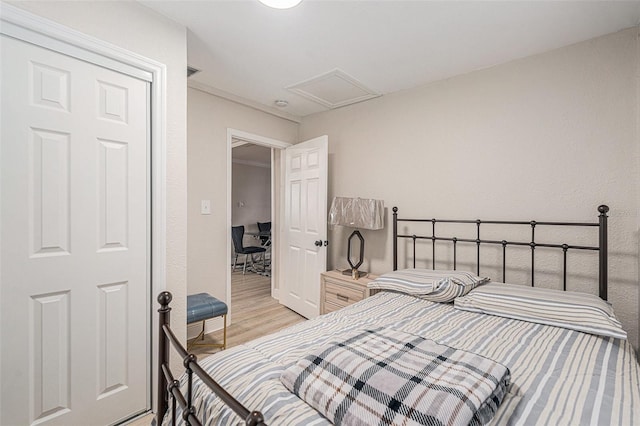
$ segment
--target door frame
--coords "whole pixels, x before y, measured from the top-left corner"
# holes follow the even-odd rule
[[[148,106],[150,114],[149,132],[151,153],[147,160],[150,170],[150,208],[151,229],[148,265],[150,290],[147,310],[150,317],[150,328],[147,334],[147,347],[152,358],[152,363],[147,365],[147,409],[155,409],[156,393],[154,376],[151,372],[157,371],[158,357],[152,346],[158,331],[158,315],[153,315],[155,303],[153,295],[166,289],[166,88],[166,65],[83,33],[6,3],[0,3],[0,33],[60,53],[150,82],[150,102]]]
[[[271,148],[271,218],[276,217],[276,228],[275,232],[278,236],[281,224],[282,214],[282,208],[279,209],[280,215],[276,216],[277,210],[274,202],[274,195],[277,187],[282,185],[276,185],[276,180],[280,184],[280,177],[276,176],[274,167],[276,150],[281,151],[294,144],[278,140],[227,127],[227,185],[226,204],[227,208],[226,257],[226,286],[225,290],[226,298],[226,302],[229,311],[228,316],[229,325],[232,320],[231,295],[231,252],[230,248],[232,243],[231,235],[232,217],[232,151],[234,147],[240,146],[249,143]],[[276,251],[278,246],[278,238],[276,238],[272,244],[272,257],[275,252],[277,257],[275,266],[272,264],[272,277],[271,284],[272,296],[277,298],[279,286],[280,276],[277,266],[280,261],[280,253]]]

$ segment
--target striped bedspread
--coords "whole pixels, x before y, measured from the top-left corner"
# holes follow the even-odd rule
[[[299,324],[279,332],[224,351],[202,360],[201,364],[211,375],[248,408],[262,410],[268,425],[325,425],[330,423],[316,411],[286,389],[280,380],[282,372],[313,351],[342,336],[349,336],[360,330],[382,327],[394,329],[433,340],[442,344],[481,355],[505,365],[511,372],[511,387],[491,424],[506,425],[640,425],[640,371],[634,352],[626,340],[592,335],[556,327],[455,309],[452,304],[438,304],[400,293],[382,292],[346,308]],[[207,424],[223,425],[240,424],[240,420],[203,386],[196,382],[196,403],[199,417]]]

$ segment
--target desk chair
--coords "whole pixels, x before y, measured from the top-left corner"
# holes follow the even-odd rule
[[[265,263],[266,267],[262,273],[263,275],[267,276],[271,276],[271,245],[272,241],[271,236],[271,229],[272,225],[270,221],[268,222],[257,222],[258,230],[259,228],[260,233],[265,233],[268,235],[262,235],[259,237],[261,241],[261,246],[266,248],[267,250],[265,254],[266,261]]]
[[[270,221],[268,222],[257,222],[258,230],[261,232],[270,232],[271,230],[271,223]],[[270,236],[260,236],[261,244],[263,246],[267,246],[271,244],[271,240]]]
[[[262,254],[263,271],[265,268],[265,256],[266,248],[253,246],[244,247],[243,243],[244,231],[245,233],[244,226],[236,226],[232,228],[232,239],[234,246],[235,254],[235,258],[233,266],[233,270],[235,272],[237,260],[239,254],[244,254],[245,258],[243,266],[243,276],[245,273],[248,260],[251,259],[251,268],[255,271],[253,256],[258,253]]]

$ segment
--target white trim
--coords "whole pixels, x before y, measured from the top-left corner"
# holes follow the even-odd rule
[[[232,162],[234,164],[238,164],[256,167],[265,168],[271,168],[271,163],[266,163],[255,161],[246,160],[238,159],[233,159]],[[237,146],[232,146],[233,149]]]
[[[249,142],[241,140],[237,140],[233,139],[231,143],[231,147],[234,148],[248,144],[250,144]]]
[[[246,106],[299,124],[302,120],[302,118],[298,116],[276,108],[268,106],[225,91],[193,80],[188,80],[188,87],[197,90]]]
[[[232,148],[248,143],[250,143],[272,148],[272,162],[271,166],[272,172],[272,219],[274,216],[274,181],[273,177],[274,171],[274,149],[282,150],[293,145],[293,144],[231,128],[227,128],[227,179],[226,202],[227,211],[226,254],[226,296],[225,301],[228,307],[228,316],[227,314],[228,325],[232,324],[231,285],[231,250],[232,202]],[[274,278],[278,276],[277,271],[272,271],[272,291],[274,286]],[[277,222],[280,222],[279,217]],[[272,296],[277,296],[272,293]]]
[[[153,77],[152,70],[139,66],[135,63],[146,58],[116,46],[111,45],[103,41],[76,31],[57,23],[4,3],[0,3],[0,13],[3,23],[1,32],[8,36],[40,46],[79,59],[147,81],[151,81]]]
[[[285,180],[286,168],[286,150],[282,149],[277,153],[280,157],[280,172],[277,177],[279,182],[280,194],[279,207],[281,213],[278,222],[276,231],[277,233],[277,245],[272,247],[272,252],[276,252],[275,261],[278,271],[284,271],[286,263],[284,261],[284,257],[286,254],[283,248],[284,235],[285,197],[284,191],[286,179]],[[271,295],[281,301],[278,289],[282,288],[284,273],[279,273],[278,276],[277,296],[274,294]]]
[[[278,140],[253,134],[244,131],[228,128],[228,136],[230,130],[232,133],[230,145],[231,143],[234,147],[249,143],[263,146],[267,147],[271,147],[279,149],[285,149],[293,144]]]
[[[232,241],[231,237],[232,215],[232,152],[234,140],[233,133],[233,129],[227,128],[227,140],[226,144],[227,158],[226,160],[227,176],[226,204],[226,220],[227,224],[226,228],[225,263],[226,267],[225,280],[225,302],[228,308],[228,312],[227,317],[228,325],[232,325],[231,286],[231,258],[232,256],[231,251]]]
[[[166,289],[166,72],[166,66],[161,63],[69,28],[57,23],[5,3],[0,3],[1,33],[38,45],[107,68],[151,82],[151,136],[151,216],[152,220],[151,237],[152,262],[149,313],[152,319],[148,336],[150,344],[148,348],[152,355],[152,365],[148,366],[149,386],[148,402],[155,409],[156,398],[155,373],[157,369],[157,351],[153,351],[158,329],[158,316],[153,314],[156,304],[154,295]]]
[[[636,142],[636,153],[640,143],[640,28],[636,28],[636,36],[634,40],[636,44]],[[638,330],[639,330],[636,354],[640,348],[640,314],[638,317]],[[637,232],[640,229],[640,217],[637,218],[636,223]],[[640,256],[638,255],[637,264],[640,271]],[[637,303],[640,307],[640,292],[639,291]],[[640,159],[638,159],[636,164],[640,164]],[[638,244],[638,248],[640,251],[640,241]],[[640,20],[638,24],[640,26]]]
[[[275,202],[276,198],[275,171],[275,157],[276,149],[272,147],[270,151],[271,162],[270,173],[271,210],[270,215],[272,223],[272,235],[279,225],[279,218],[276,217],[276,211]],[[275,272],[279,271],[277,265],[274,269],[273,260],[274,256],[273,254],[277,247],[279,242],[277,238],[272,237],[270,258],[272,271],[271,276],[271,296],[279,301],[279,295],[278,288],[275,284],[281,274]],[[276,226],[273,226],[274,222]]]
[[[157,390],[155,374],[158,370],[158,352],[154,350],[153,346],[156,342],[159,330],[159,317],[155,313],[157,309],[156,295],[167,289],[166,282],[166,233],[167,229],[166,216],[167,183],[166,164],[167,149],[166,144],[167,110],[167,103],[166,99],[167,85],[166,78],[167,74],[166,65],[158,63],[157,67],[152,73],[155,79],[151,85],[152,91],[151,109],[152,113],[152,166],[151,170],[152,176],[152,261],[151,310],[150,314],[152,319],[151,340],[150,350],[152,355],[151,376],[152,401],[151,408],[155,413],[157,401]]]

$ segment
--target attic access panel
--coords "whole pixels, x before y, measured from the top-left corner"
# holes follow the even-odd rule
[[[338,69],[329,72],[291,86],[287,87],[287,89],[297,94],[320,104],[328,108],[332,109],[360,102],[380,96],[381,95],[368,88],[359,81]]]

